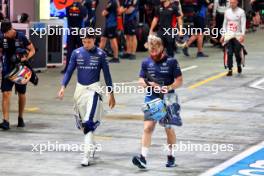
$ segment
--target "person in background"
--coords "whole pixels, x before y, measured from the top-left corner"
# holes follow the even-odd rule
[[[213,11],[213,27],[218,29],[218,33],[216,37],[217,37],[216,40],[217,38],[217,43],[215,44],[222,44],[220,43],[221,35],[220,30],[221,30],[223,26],[224,16],[225,11],[229,8],[229,0],[214,0]]]
[[[120,8],[120,12],[123,13],[124,13],[124,32],[126,40],[126,44],[127,48],[126,52],[123,56],[123,58],[127,58],[131,60],[137,59],[136,58],[137,42],[136,31],[138,23],[138,7],[138,0],[124,0],[122,7]]]
[[[81,46],[82,45],[81,40],[79,35],[72,35],[72,33],[71,31],[77,31],[72,28],[77,28],[79,29],[83,27],[83,23],[87,17],[87,12],[86,8],[82,5],[82,0],[74,0],[73,4],[70,6],[66,8],[66,15],[68,24],[68,28],[70,29],[70,33],[67,37],[67,49],[66,64],[64,70],[61,71],[61,73],[65,73],[69,64],[70,58],[73,50]]]
[[[193,28],[196,28],[197,33],[193,34],[188,41],[185,47],[183,48],[183,52],[185,56],[189,57],[188,47],[194,42],[197,41],[197,52],[196,56],[197,58],[208,57],[208,55],[203,53],[203,39],[204,35],[203,34],[204,30],[206,27],[206,21],[207,7],[212,8],[213,4],[208,1],[210,0],[198,0],[197,4],[195,7],[194,11],[196,12],[193,20],[194,25]]]
[[[2,99],[2,103],[3,121],[0,126],[3,130],[9,130],[10,126],[9,125],[9,118],[10,100],[12,93],[12,89],[15,85],[16,90],[18,93],[18,98],[19,98],[18,102],[19,108],[18,119],[18,123],[17,127],[25,127],[25,124],[23,118],[24,109],[26,104],[26,92],[27,84],[18,84],[13,82],[6,77],[14,68],[14,64],[12,60],[13,56],[16,55],[17,49],[23,49],[27,50],[27,54],[20,58],[20,62],[25,62],[29,60],[35,53],[35,49],[32,43],[28,40],[24,34],[13,29],[11,22],[7,21],[1,22],[1,26],[0,47],[0,54],[2,58],[1,60],[2,64],[2,79],[1,83]]]
[[[154,18],[153,19],[150,30],[150,34],[153,34],[156,27],[158,27],[157,34],[162,40],[167,53],[170,57],[174,57],[175,44],[175,40],[171,34],[164,33],[166,32],[165,29],[170,29],[176,27],[172,25],[173,19],[174,21],[176,17],[177,19],[177,24],[179,28],[179,34],[181,35],[183,23],[182,24],[182,19],[178,6],[177,6],[170,0],[161,0],[161,4],[157,10]]]
[[[225,11],[223,26],[223,29],[224,33],[221,39],[221,42],[223,43],[225,50],[224,55],[225,67],[229,68],[228,72],[226,76],[232,76],[233,72],[232,67],[233,69],[233,55],[235,54],[237,65],[237,70],[238,74],[242,74],[242,64],[245,53],[244,46],[243,44],[245,40],[246,26],[246,19],[245,12],[242,8],[238,7],[238,0],[230,0],[230,8]]]
[[[111,40],[110,41],[111,47],[113,51],[113,58],[109,60],[109,63],[119,63],[120,61],[118,55],[119,49],[118,51],[117,34],[117,16],[119,12],[119,8],[120,6],[118,0],[108,0],[106,7],[103,11],[102,14],[102,16],[106,18],[105,23],[105,28],[103,34],[102,38],[101,36],[100,46],[98,46],[102,49],[104,49],[106,45],[107,39]]]
[[[86,7],[88,15],[87,18],[84,23],[84,26],[87,27],[95,28],[96,22],[96,10],[98,6],[99,2],[99,0],[84,0],[84,2],[83,2],[85,7]]]

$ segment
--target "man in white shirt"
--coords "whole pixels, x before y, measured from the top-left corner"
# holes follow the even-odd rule
[[[221,41],[225,47],[225,58],[224,56],[225,67],[228,67],[229,69],[227,76],[232,76],[233,58],[233,53],[234,55],[235,53],[238,70],[237,70],[240,75],[242,71],[241,63],[242,65],[244,61],[244,47],[243,45],[245,37],[246,27],[246,18],[244,10],[238,7],[238,0],[230,0],[230,8],[225,11],[225,15],[223,25],[223,30],[224,32],[222,36]]]

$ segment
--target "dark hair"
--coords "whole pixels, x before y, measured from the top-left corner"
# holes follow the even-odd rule
[[[95,35],[92,35],[88,34],[82,37],[85,39],[87,38],[88,39],[95,39]]]
[[[26,23],[28,21],[29,15],[26,13],[22,13],[20,18],[19,21],[21,23]]]
[[[12,29],[12,23],[9,21],[5,21],[1,22],[1,32],[4,33],[5,33]]]

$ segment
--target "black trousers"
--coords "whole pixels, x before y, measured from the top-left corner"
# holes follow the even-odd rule
[[[241,54],[243,47],[237,39],[234,38],[232,39],[226,44],[227,56],[228,60],[227,61],[227,65],[230,70],[233,68],[233,55],[235,54],[237,65],[237,66],[241,66],[241,63],[242,59]]]
[[[164,32],[163,30],[159,30],[157,33],[158,36],[162,39],[164,47],[168,56],[173,57],[174,57],[175,43],[175,39],[171,37],[173,36],[169,35],[164,35],[163,36]]]
[[[223,26],[224,16],[224,14],[218,13],[216,13],[216,26],[214,26],[218,29],[217,40],[220,41],[221,35],[220,31]]]

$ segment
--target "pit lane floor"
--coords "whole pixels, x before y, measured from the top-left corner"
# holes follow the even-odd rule
[[[62,68],[49,69],[43,73],[39,73],[40,81],[39,87],[28,86],[28,96],[25,116],[26,128],[22,129],[16,129],[17,109],[17,98],[13,94],[10,118],[11,130],[4,132],[0,130],[0,175],[7,176],[40,175],[69,175],[126,176],[135,175],[150,176],[196,176],[215,166],[220,164],[243,151],[253,145],[263,141],[264,131],[264,93],[260,87],[264,88],[264,83],[260,81],[264,76],[263,57],[264,53],[263,44],[264,38],[263,31],[248,34],[246,46],[249,53],[246,59],[246,66],[241,76],[225,77],[224,72],[221,49],[209,47],[204,48],[210,56],[209,58],[197,59],[195,57],[185,58],[182,53],[175,55],[183,69],[184,85],[178,91],[182,104],[183,127],[176,127],[177,143],[215,146],[232,144],[232,151],[176,151],[176,158],[177,168],[165,168],[166,156],[164,149],[166,142],[166,136],[163,128],[159,126],[156,127],[153,137],[153,142],[148,159],[148,170],[140,171],[132,165],[131,158],[140,151],[140,139],[143,131],[142,114],[140,108],[143,101],[144,94],[116,94],[117,105],[114,110],[107,109],[107,115],[96,133],[96,142],[102,146],[102,151],[96,153],[95,158],[90,167],[83,168],[79,165],[81,157],[80,151],[62,152],[56,151],[40,153],[33,149],[33,145],[53,143],[66,144],[81,144],[83,140],[82,132],[76,130],[73,116],[72,99],[76,81],[74,75],[66,92],[65,98],[62,102],[56,99],[56,94],[60,86],[60,81],[63,76],[59,73]],[[141,60],[148,53],[138,53],[136,61],[122,60],[120,64],[110,64],[113,79],[115,83],[123,83],[135,85],[140,67]],[[191,56],[195,55],[196,49],[190,48]],[[251,85],[259,81],[257,88]]]

